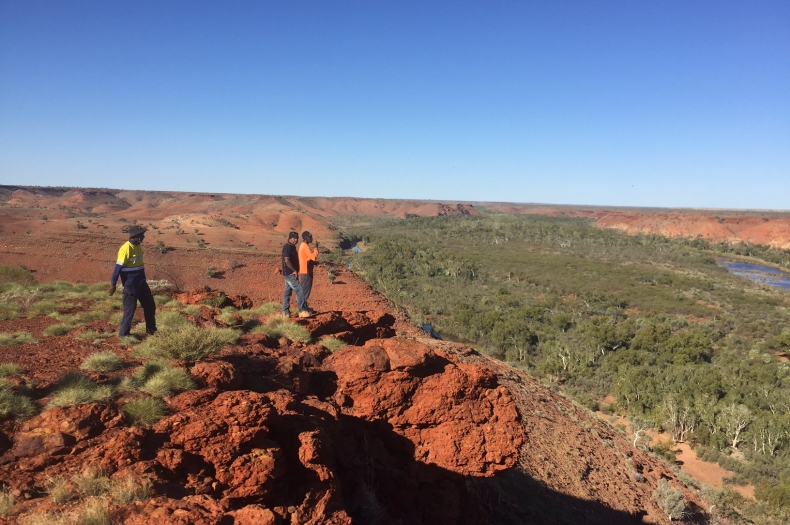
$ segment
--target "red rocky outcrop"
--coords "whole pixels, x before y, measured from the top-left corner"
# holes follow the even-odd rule
[[[335,353],[324,362],[324,367],[337,373],[337,387],[336,399],[342,407],[343,413],[369,421],[384,420],[392,426],[394,432],[408,439],[414,446],[413,454],[416,461],[432,464],[465,476],[488,476],[513,466],[517,462],[519,448],[526,441],[516,408],[505,387],[498,387],[495,375],[484,367],[456,362],[450,355],[439,355],[425,345],[411,340],[393,338],[384,340],[371,340],[362,348],[349,346]]]

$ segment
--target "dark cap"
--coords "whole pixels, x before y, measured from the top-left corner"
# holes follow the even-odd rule
[[[299,234],[297,232],[293,231],[292,230],[289,234],[289,239],[294,238],[298,239],[299,238]]]
[[[312,234],[308,231],[304,231],[302,234],[302,239],[305,240],[312,237]]]
[[[137,225],[133,225],[128,228],[129,239],[139,236],[143,234],[147,231],[147,228]]]

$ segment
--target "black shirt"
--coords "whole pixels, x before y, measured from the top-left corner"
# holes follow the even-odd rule
[[[282,254],[283,261],[282,264],[282,274],[285,276],[296,273],[288,267],[285,263],[284,259],[289,259],[293,267],[298,270],[299,266],[298,257],[298,253],[296,247],[290,243],[286,243],[283,247]]]

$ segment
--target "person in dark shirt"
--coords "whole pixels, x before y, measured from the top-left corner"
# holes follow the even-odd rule
[[[299,237],[297,232],[291,231],[287,243],[283,246],[282,253],[282,273],[285,279],[285,285],[282,310],[284,315],[290,316],[290,299],[293,291],[296,295],[298,311],[298,317],[303,318],[311,317],[307,309],[303,292],[301,285],[298,279],[299,263],[298,255],[296,247]]]
[[[157,331],[155,316],[156,306],[150,289],[147,283],[144,270],[142,249],[140,245],[144,238],[146,228],[134,224],[129,229],[129,240],[120,247],[111,280],[109,292],[111,296],[115,293],[117,280],[120,277],[123,288],[123,315],[119,331],[121,337],[129,335],[138,300],[143,308],[146,325],[146,332],[150,335]]]

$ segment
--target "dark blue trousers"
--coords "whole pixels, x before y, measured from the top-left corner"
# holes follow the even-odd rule
[[[151,335],[157,331],[155,316],[156,306],[150,289],[146,282],[135,285],[124,286],[123,293],[123,316],[119,331],[119,336],[129,336],[132,322],[138,301],[143,308],[146,326],[146,332]]]
[[[309,299],[311,292],[313,281],[313,274],[305,274],[299,273],[299,279],[301,284],[304,300],[305,306],[309,308]]]

